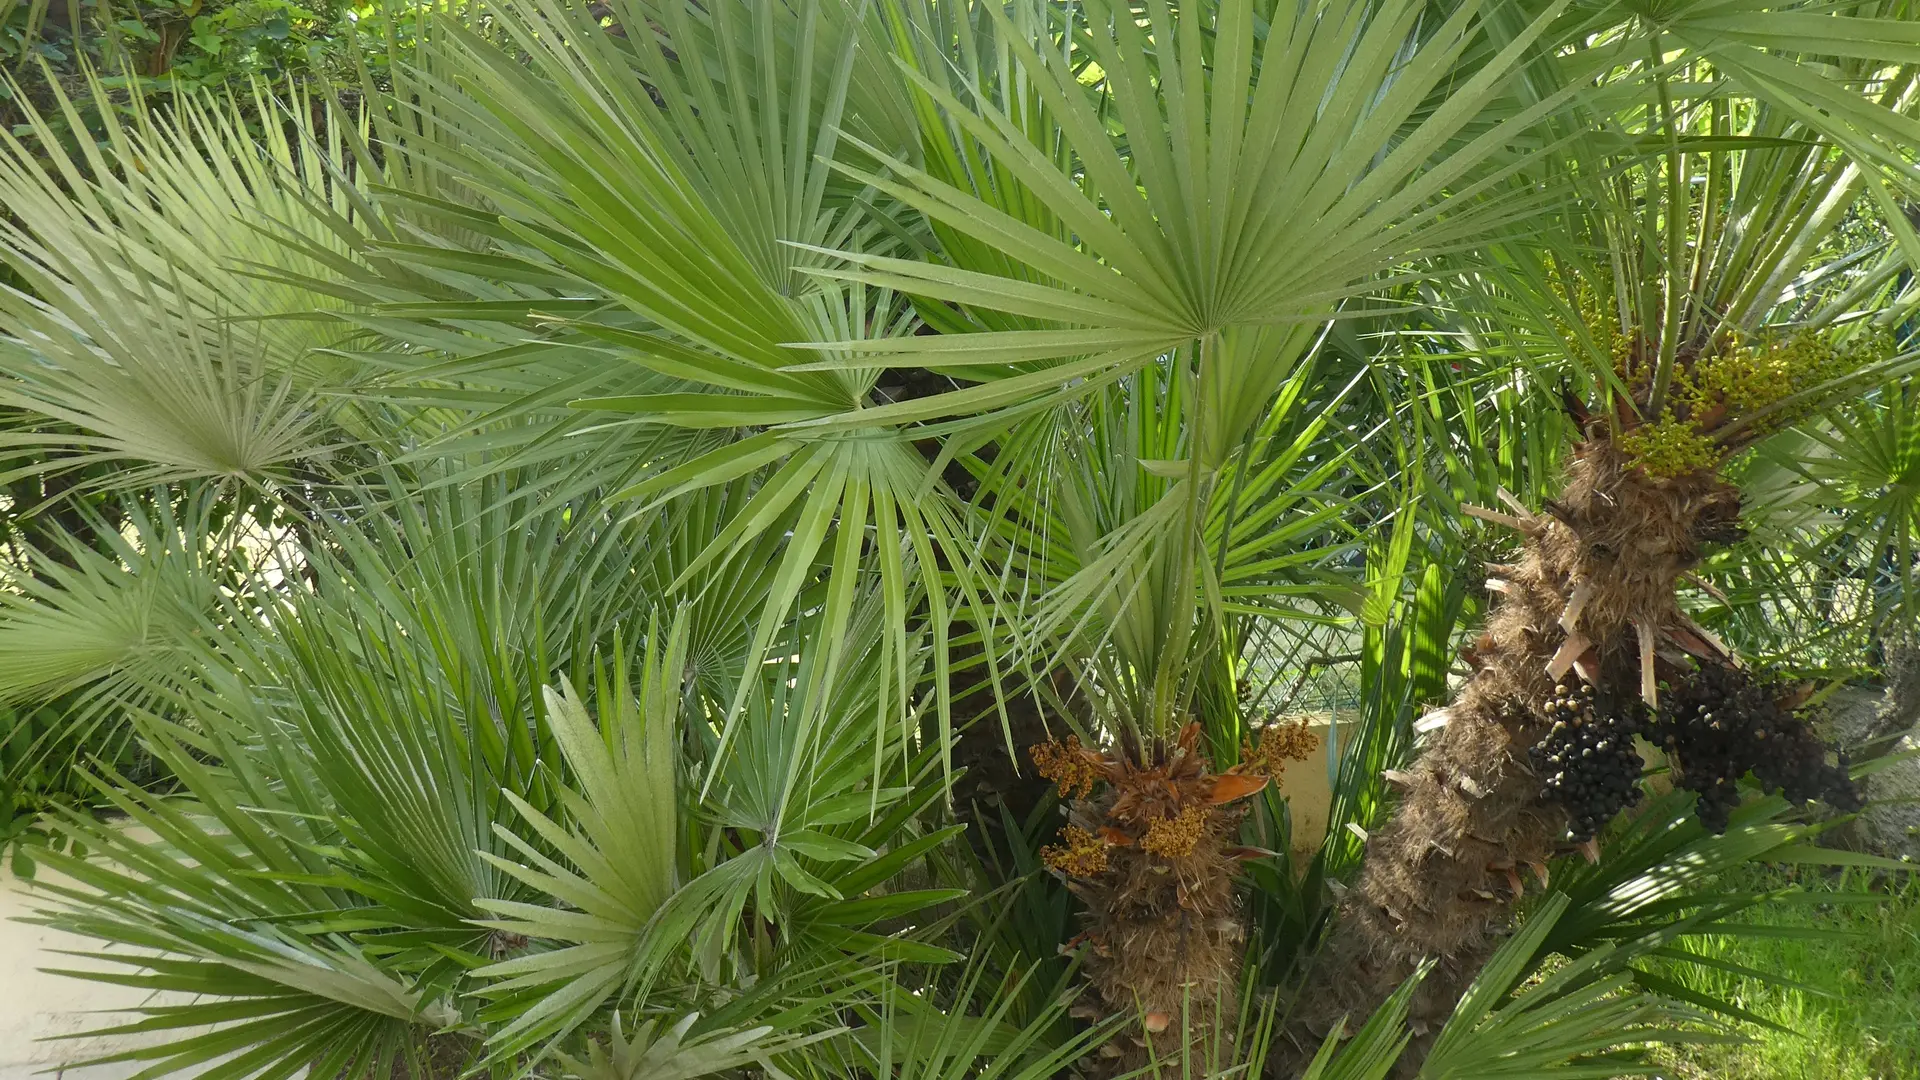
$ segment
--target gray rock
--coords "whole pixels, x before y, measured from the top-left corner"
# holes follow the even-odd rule
[[[1843,748],[1854,749],[1890,733],[1881,728],[1881,715],[1888,696],[1881,687],[1848,684],[1836,690],[1825,698],[1821,711],[1825,714],[1818,722],[1826,739],[1833,744]]]
[[[1876,772],[1863,781],[1868,804],[1858,822],[1858,835],[1866,848],[1878,854],[1920,862],[1920,755]],[[1894,752],[1920,752],[1920,736],[1910,733],[1900,740]]]
[[[1888,649],[1888,682],[1885,691],[1864,702],[1834,702],[1832,733],[1841,746],[1854,746],[1899,737],[1885,753],[1907,757],[1869,775],[1861,782],[1868,804],[1852,830],[1862,847],[1885,856],[1920,861],[1920,732],[1914,729],[1920,721],[1920,645],[1912,638]]]

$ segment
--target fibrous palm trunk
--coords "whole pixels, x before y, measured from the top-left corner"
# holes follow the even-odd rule
[[[1096,1017],[1118,1013],[1135,1019],[1100,1050],[1112,1075],[1124,1075],[1154,1061],[1178,1072],[1184,1055],[1204,1071],[1210,1058],[1222,1056],[1233,1035],[1221,1022],[1237,1014],[1243,927],[1235,889],[1237,867],[1228,850],[1239,815],[1226,807],[1170,819],[1190,832],[1170,839],[1161,851],[1146,850],[1140,842],[1110,847],[1107,872],[1069,880],[1085,907],[1086,933],[1090,950],[1085,969],[1097,1001],[1081,1011]],[[1111,818],[1113,797],[1076,807],[1072,818],[1080,828]]]
[[[1236,846],[1237,826],[1244,811],[1238,801],[1262,789],[1286,759],[1303,757],[1295,730],[1267,736],[1245,764],[1214,774],[1200,745],[1200,725],[1191,723],[1173,744],[1137,753],[1088,750],[1071,741],[1046,747],[1034,756],[1043,773],[1076,798],[1061,844],[1045,849],[1046,862],[1085,904],[1086,970],[1093,996],[1075,1011],[1092,1019],[1118,1014],[1129,1019],[1101,1051],[1106,1074],[1120,1076],[1155,1063],[1172,1075],[1203,1075],[1234,1061],[1232,1024],[1237,1017],[1244,931],[1237,894],[1238,859],[1252,852]]]
[[[1332,940],[1295,1015],[1321,1033],[1343,1014],[1363,1018],[1427,958],[1437,962],[1414,1001],[1410,1019],[1417,1036],[1436,1030],[1498,941],[1531,867],[1544,876],[1544,862],[1567,842],[1567,812],[1541,798],[1542,778],[1529,766],[1527,753],[1549,730],[1541,705],[1555,697],[1556,686],[1575,681],[1653,698],[1658,657],[1678,647],[1699,656],[1720,652],[1718,643],[1680,611],[1675,587],[1709,545],[1738,538],[1739,493],[1708,470],[1661,480],[1640,469],[1603,433],[1579,445],[1568,468],[1562,497],[1535,514],[1513,502],[1506,513],[1478,512],[1521,532],[1524,552],[1516,565],[1491,568],[1492,611],[1484,633],[1468,655],[1476,670],[1444,709],[1444,721],[1406,773],[1404,797],[1392,821],[1372,834],[1360,880],[1343,901]],[[1403,1060],[1412,1069],[1423,1057],[1418,1043]]]

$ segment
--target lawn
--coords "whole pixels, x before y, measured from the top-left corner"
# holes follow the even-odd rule
[[[1779,930],[1779,937],[1711,938],[1692,947],[1738,967],[1782,974],[1804,985],[1796,987],[1735,973],[1675,965],[1668,973],[1692,988],[1728,1000],[1778,1026],[1746,1025],[1749,1043],[1698,1047],[1659,1054],[1665,1080],[1913,1080],[1920,1077],[1920,874],[1870,880],[1860,870],[1828,877],[1799,876],[1806,893],[1758,908],[1751,922]],[[1783,872],[1755,870],[1735,887],[1795,884]],[[1892,900],[1888,903],[1834,902],[1869,889]]]

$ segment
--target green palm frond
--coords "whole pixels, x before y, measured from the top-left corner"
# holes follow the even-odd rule
[[[72,543],[62,552],[32,552],[16,574],[0,582],[0,702],[41,699],[103,679],[123,688],[141,678],[161,678],[178,667],[176,648],[216,606],[217,573],[223,541],[207,519],[210,501],[202,497],[179,514],[167,499],[148,507],[130,503],[125,535],[113,532],[104,537],[105,553]],[[111,685],[96,692],[114,694]]]
[[[969,1076],[992,1080],[1035,1080],[1056,1075],[1085,1058],[1117,1027],[1112,1021],[1076,1027],[1067,1018],[1077,993],[1062,983],[1031,986],[1040,977],[1038,965],[1011,970],[995,983],[992,966],[977,957],[950,993],[956,1007],[944,1008],[936,1001],[937,980],[922,988],[903,981],[882,984],[876,1001],[859,1003],[852,1012],[861,1022],[848,1037],[831,1045],[834,1050],[844,1047],[843,1075],[886,1074],[905,1080],[960,1080]],[[1016,1011],[1024,991],[1041,991],[1045,1006],[1022,1022]]]
[[[1596,950],[1551,971],[1524,987],[1520,985],[1537,952],[1570,904],[1565,894],[1553,893],[1536,905],[1523,925],[1486,964],[1437,1037],[1419,1075],[1426,1080],[1473,1077],[1607,1078],[1648,1073],[1630,1058],[1616,1055],[1649,1039],[1674,1042],[1714,1039],[1710,1019],[1692,1008],[1632,990],[1632,976],[1607,968],[1613,949]],[[1698,1032],[1678,1031],[1689,1024],[1706,1028]]]
[[[1575,959],[1593,980],[1625,976],[1640,989],[1700,1011],[1714,1022],[1754,1019],[1736,1004],[1689,992],[1673,980],[1651,974],[1636,962],[1660,956],[1676,963],[1710,963],[1685,947],[1688,936],[1747,932],[1739,917],[1765,901],[1787,898],[1782,895],[1717,887],[1724,874],[1753,862],[1823,866],[1861,865],[1891,869],[1900,864],[1874,856],[1820,845],[1816,839],[1829,825],[1804,823],[1778,795],[1750,800],[1734,814],[1732,826],[1720,837],[1706,832],[1691,815],[1693,795],[1677,790],[1653,798],[1639,813],[1615,825],[1602,840],[1600,861],[1590,866],[1576,859],[1561,860],[1554,868],[1554,885],[1569,902],[1533,953],[1533,966],[1555,952]]]
[[[337,385],[352,372],[319,351],[340,342],[346,330],[327,316],[345,308],[324,289],[291,284],[290,277],[328,278],[352,259],[339,233],[352,230],[359,212],[339,131],[348,118],[329,110],[325,131],[316,131],[307,101],[296,98],[288,110],[293,130],[269,123],[264,143],[249,131],[237,99],[189,96],[166,118],[140,111],[131,121],[107,113],[109,151],[88,144],[70,157],[43,116],[29,116],[31,145],[13,134],[0,134],[0,197],[13,215],[0,229],[6,263],[28,290],[0,292],[0,402],[42,418],[44,423],[7,433],[0,445],[52,453],[22,467],[37,472],[94,461],[125,465],[111,483],[122,486],[195,478],[266,481],[326,455],[341,439],[315,389]],[[274,117],[281,106],[261,89],[246,107]],[[53,157],[53,172],[42,168],[37,150]]]
[[[1610,51],[1621,61],[1603,80],[1611,89],[1581,98],[1585,124],[1606,134],[1569,143],[1568,160],[1545,160],[1524,181],[1537,184],[1578,161],[1580,195],[1505,244],[1461,264],[1467,288],[1454,296],[1486,312],[1492,347],[1553,383],[1570,373],[1593,398],[1610,401],[1626,388],[1611,351],[1630,346],[1646,350],[1648,385],[1636,388],[1635,408],[1657,419],[1680,389],[1689,354],[1723,332],[1749,339],[1800,329],[1856,338],[1871,325],[1897,326],[1916,300],[1905,278],[1920,252],[1900,202],[1911,197],[1912,170],[1894,165],[1885,148],[1911,137],[1917,117],[1911,14],[1904,4],[1852,4],[1819,13],[1759,0],[1728,0],[1641,11],[1603,35],[1575,41],[1597,27],[1591,18],[1568,22],[1559,45],[1569,56]],[[1916,362],[1909,345],[1815,385],[1800,388],[1751,417],[1737,417],[1715,436],[1730,447],[1751,443],[1756,426],[1802,415],[1837,397],[1854,395]],[[1864,214],[1881,228],[1850,229]],[[1494,284],[1500,296],[1477,297],[1482,284]]]
[[[1693,796],[1677,791],[1658,797],[1606,835],[1597,864],[1565,859],[1554,867],[1555,892],[1531,905],[1525,922],[1486,964],[1431,1048],[1422,1077],[1511,1076],[1613,1077],[1651,1072],[1629,1052],[1644,1044],[1729,1041],[1731,1022],[1760,1020],[1733,1002],[1716,999],[1646,970],[1648,959],[1713,966],[1721,963],[1685,948],[1688,937],[1765,931],[1740,924],[1738,916],[1767,901],[1791,899],[1791,895],[1714,887],[1728,872],[1753,862],[1896,867],[1892,861],[1814,844],[1822,826],[1793,823],[1787,805],[1775,796],[1743,805],[1725,835],[1710,835],[1688,816]]]
[[[648,505],[750,477],[761,477],[751,500],[669,587],[685,589],[693,575],[738,564],[768,536],[787,536],[748,651],[758,656],[824,560],[836,581],[858,575],[860,528],[880,529],[881,571],[902,628],[914,569],[964,558],[960,517],[930,485],[927,460],[876,424],[813,428],[817,421],[859,412],[874,372],[807,369],[804,360],[837,357],[839,349],[796,350],[789,343],[892,337],[908,329],[906,306],[885,290],[821,282],[802,272],[828,261],[812,249],[887,244],[857,205],[835,201],[829,158],[838,142],[858,34],[831,40],[832,5],[812,1],[789,9],[731,3],[710,11],[685,4],[614,6],[625,36],[611,35],[571,6],[536,3],[503,5],[496,25],[531,56],[527,66],[506,61],[488,40],[453,30],[416,78],[437,100],[435,120],[458,138],[401,140],[396,147],[471,190],[487,192],[488,211],[468,214],[486,238],[483,251],[424,243],[384,247],[381,254],[448,283],[450,294],[379,306],[390,333],[455,357],[421,374],[437,380],[482,377],[506,360],[554,360],[581,374],[570,397],[590,412],[567,420],[544,411],[566,384],[554,379],[497,401],[484,420],[499,433],[573,431],[572,450],[598,449],[593,475]],[[391,194],[396,215],[446,213],[442,197]],[[906,710],[904,629],[894,637],[893,713]],[[526,282],[516,299],[465,282]],[[835,622],[849,618],[844,591],[829,596]],[[446,340],[465,334],[490,343],[481,350]],[[937,620],[944,622],[946,596],[932,591]],[[462,71],[458,87],[442,72]]]
[[[1306,359],[1340,305],[1380,288],[1375,275],[1501,221],[1508,207],[1474,197],[1510,139],[1553,112],[1558,100],[1529,105],[1487,133],[1465,133],[1504,91],[1503,75],[1552,20],[1543,15],[1435,111],[1425,99],[1485,29],[1466,11],[1435,29],[1410,6],[1363,12],[1358,5],[1277,24],[1262,37],[1248,4],[1176,11],[1150,4],[1141,23],[1096,4],[1056,42],[1047,18],[982,10],[993,40],[955,73],[935,72],[920,51],[925,27],[902,32],[929,153],[925,170],[895,159],[884,173],[849,173],[927,217],[947,256],[919,262],[876,253],[845,253],[853,269],[822,272],[910,293],[931,324],[952,332],[860,343],[842,364],[924,369],[972,385],[858,414],[946,435],[950,455],[995,442],[982,489],[992,491],[995,520],[986,526],[1014,554],[967,576],[992,575],[998,616],[1026,637],[1024,662],[1055,665],[1078,639],[1089,677],[1119,689],[1117,724],[1163,733],[1193,691],[1185,675],[1228,629],[1200,629],[1194,614],[1257,616],[1244,597],[1303,595],[1274,614],[1295,615],[1340,590],[1336,583],[1283,584],[1288,567],[1318,559],[1315,514],[1291,512],[1314,499],[1312,482],[1286,475],[1323,430],[1303,412]],[[1397,63],[1390,90],[1363,103],[1341,91]],[[1250,445],[1271,458],[1262,471],[1239,476],[1227,463]],[[1321,456],[1300,471],[1332,476],[1341,465]],[[1345,101],[1341,111],[1314,116],[1308,100]],[[929,303],[941,302],[977,320],[955,323]],[[1434,201],[1451,188],[1447,213]]]
[[[42,919],[73,933],[132,948],[83,953],[97,965],[68,973],[83,979],[201,996],[196,1004],[144,1008],[144,1018],[103,1033],[185,1032],[212,1024],[212,1030],[162,1044],[110,1054],[101,1061],[150,1061],[137,1076],[155,1076],[228,1058],[208,1074],[231,1077],[282,1076],[307,1065],[326,1069],[385,1068],[415,1045],[419,1032],[458,1026],[460,1018],[442,994],[390,970],[344,937],[326,932],[327,914],[353,908],[349,895],[328,886],[323,860],[294,831],[274,827],[270,809],[240,810],[240,792],[223,770],[196,765],[177,743],[161,751],[178,776],[203,799],[223,800],[202,808],[183,802],[136,796],[100,782],[101,793],[143,833],[69,812],[58,827],[93,856],[49,851],[39,860],[76,884],[41,886],[64,905]],[[317,918],[322,929],[302,931],[287,924]]]
[[[62,829],[119,865],[112,870],[70,858],[52,865],[91,888],[53,922],[88,937],[143,945],[142,954],[113,954],[147,969],[152,986],[206,995],[201,1002],[155,1010],[146,1028],[186,1029],[252,1016],[248,1024],[224,1026],[208,1046],[261,1048],[251,1067],[263,1071],[331,1059],[367,1065],[418,1049],[425,1030],[460,1025],[467,972],[511,951],[511,942],[480,925],[484,902],[534,895],[484,859],[513,851],[494,831],[515,804],[561,813],[540,759],[554,760],[557,743],[535,695],[556,664],[583,670],[598,648],[613,648],[632,576],[612,559],[634,532],[575,521],[572,544],[557,544],[558,515],[523,527],[525,493],[499,482],[466,491],[441,486],[400,504],[376,496],[342,505],[327,548],[307,551],[298,586],[277,594],[255,579],[173,636],[159,673],[136,672],[139,693],[119,702],[186,791],[184,800],[146,798],[97,784],[103,800],[158,836],[151,839],[73,816]],[[161,1056],[155,1062],[181,1069],[203,1058]]]
[[[51,536],[52,549],[39,551],[23,541],[13,548],[14,559],[0,563],[0,799],[12,820],[0,847],[21,840],[58,839],[51,830],[32,825],[44,796],[59,801],[90,798],[92,788],[73,774],[72,765],[86,757],[114,762],[146,781],[148,760],[124,714],[127,707],[152,701],[180,683],[189,643],[216,621],[234,535],[211,519],[218,510],[211,500],[190,495],[177,506],[165,492],[147,501],[113,500],[103,509],[117,512],[115,529],[84,508],[76,518],[98,541],[92,546],[60,531]],[[32,862],[24,856],[16,868],[26,873]]]
[[[500,962],[477,971],[492,998],[536,988],[543,994],[494,1037],[510,1053],[531,1042],[572,1029],[630,982],[636,954],[644,949],[657,913],[679,883],[678,842],[682,802],[675,749],[678,702],[674,675],[684,667],[685,625],[681,620],[663,648],[651,633],[637,702],[620,667],[600,689],[604,723],[598,730],[571,686],[546,695],[551,733],[576,780],[578,791],[562,789],[570,830],[513,794],[507,796],[532,831],[533,840],[496,826],[522,862],[489,854],[488,862],[542,895],[553,897],[571,910],[505,900],[480,900],[480,906],[498,917],[484,924],[499,933],[569,942],[566,946]],[[545,855],[551,849],[576,870]]]
[[[880,855],[871,842],[898,832],[939,793],[887,780],[923,780],[929,754],[903,765],[907,734],[873,717],[884,696],[878,669],[880,606],[867,597],[845,653],[826,648],[823,617],[804,620],[781,646],[797,655],[758,666],[745,712],[723,721],[738,733],[729,741],[712,726],[726,718],[726,697],[682,699],[688,615],[681,614],[667,643],[651,645],[635,706],[616,673],[598,696],[603,708],[622,709],[598,733],[571,697],[549,700],[554,735],[574,778],[548,813],[514,801],[530,832],[503,832],[516,856],[488,860],[550,901],[481,901],[496,931],[542,942],[542,948],[477,971],[492,1012],[512,1018],[494,1036],[494,1054],[503,1056],[567,1034],[615,997],[639,994],[684,969],[711,981],[735,969],[809,971],[830,983],[860,970],[845,957],[887,956],[924,963],[946,961],[953,954],[912,939],[868,933],[865,927],[956,898],[958,891],[921,888],[863,897],[952,833],[935,830]],[[677,786],[674,725],[688,723],[713,757],[705,801],[710,822],[689,820],[694,792]],[[860,666],[827,681],[839,654]]]
[[[1920,546],[1920,416],[1912,377],[1882,387],[1762,444],[1743,472],[1742,483],[1753,507],[1748,515],[1776,546],[1783,545],[1808,569],[1828,568],[1837,588],[1852,583],[1837,571],[1841,560],[1859,568],[1857,615],[1839,622],[1856,624],[1866,633],[1910,619],[1920,595],[1915,547]],[[1761,600],[1773,604],[1791,602],[1790,594]]]
[[[1368,1017],[1343,1044],[1347,1021],[1342,1020],[1323,1042],[1301,1076],[1301,1080],[1384,1080],[1394,1069],[1411,1036],[1406,1026],[1406,1018],[1413,994],[1428,971],[1423,968],[1413,975]]]
[[[1258,36],[1250,3],[1178,11],[1150,3],[1143,23],[1103,4],[1088,7],[1085,28],[1073,33],[1074,60],[1037,46],[995,11],[988,14],[1072,154],[1049,157],[981,90],[967,104],[926,78],[915,81],[995,164],[1012,175],[1079,238],[1078,247],[904,162],[864,180],[958,232],[995,247],[1043,278],[1013,281],[986,272],[872,255],[849,255],[862,279],[966,306],[1015,314],[1078,330],[1026,330],[870,343],[860,351],[894,366],[1034,365],[1077,356],[1088,359],[1057,365],[1059,382],[1142,360],[1185,342],[1206,341],[1201,390],[1215,414],[1267,398],[1300,348],[1275,350],[1258,331],[1216,340],[1227,329],[1319,322],[1342,300],[1374,290],[1373,274],[1490,226],[1494,211],[1439,213],[1431,201],[1488,164],[1510,139],[1553,110],[1550,103],[1523,110],[1498,128],[1458,146],[1451,143],[1502,92],[1506,75],[1549,20],[1543,18],[1430,114],[1421,111],[1455,58],[1484,30],[1468,8],[1437,29],[1421,28],[1417,5],[1345,6],[1284,21]],[[1215,455],[1234,444],[1249,417],[1205,432]],[[1074,68],[1076,59],[1099,66],[1102,87],[1097,102]],[[1388,90],[1375,96],[1345,92],[1397,66]],[[1126,134],[1123,152],[1106,132],[1103,107]],[[1315,115],[1320,102],[1339,102],[1335,111]]]
[[[769,1058],[799,1051],[836,1033],[831,1031],[807,1036],[775,1035],[771,1027],[765,1025],[743,1031],[717,1030],[689,1036],[690,1029],[700,1020],[699,1014],[689,1014],[655,1037],[656,1019],[644,1020],[628,1037],[617,1011],[610,1027],[611,1045],[604,1049],[597,1043],[591,1044],[584,1062],[562,1054],[557,1057],[575,1080],[689,1080],[757,1064],[767,1070]]]
[[[1278,392],[1237,457],[1209,484],[1191,475],[1189,433],[1204,411],[1173,365],[1154,364],[1086,397],[1079,407],[1016,428],[997,445],[993,465],[981,467],[977,500],[992,502],[981,562],[1001,581],[995,613],[1018,648],[1009,661],[1034,671],[1069,663],[1099,675],[1108,721],[1141,731],[1160,730],[1155,709],[1183,709],[1195,690],[1189,677],[1169,678],[1162,666],[1170,658],[1196,671],[1221,645],[1197,620],[1236,641],[1251,623],[1270,620],[1336,620],[1354,585],[1331,567],[1352,544],[1338,521],[1352,506],[1340,493],[1354,486],[1354,466],[1345,453],[1315,453],[1355,385],[1332,383],[1307,357]]]

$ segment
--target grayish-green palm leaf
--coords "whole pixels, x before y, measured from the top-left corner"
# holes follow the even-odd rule
[[[263,139],[247,130],[246,112],[279,118],[281,103],[258,90],[246,106],[230,97],[184,95],[165,118],[141,111],[127,121],[108,111],[105,149],[84,140],[77,156],[64,149],[48,120],[32,114],[26,137],[0,132],[0,198],[10,216],[0,227],[0,255],[27,288],[0,293],[0,401],[44,421],[6,434],[0,445],[52,454],[28,458],[29,471],[104,460],[126,466],[112,481],[123,485],[203,477],[263,481],[324,456],[342,437],[328,422],[330,407],[313,393],[347,379],[351,369],[320,351],[339,342],[348,329],[328,316],[346,306],[324,288],[295,283],[330,278],[353,259],[341,234],[354,232],[360,212],[340,131],[351,119],[330,109],[324,130],[316,130],[307,100],[296,97],[286,108],[286,124],[267,123]],[[76,107],[62,99],[69,121],[78,126]]]
[[[961,894],[948,889],[906,889],[875,897],[862,896],[951,835],[951,831],[916,832],[911,821],[940,791],[921,786],[938,759],[924,752],[906,761],[911,719],[875,712],[885,698],[879,667],[882,607],[868,591],[858,606],[857,638],[838,651],[825,647],[823,613],[800,619],[780,639],[793,658],[758,666],[745,712],[727,722],[740,733],[723,747],[717,728],[733,695],[703,696],[685,675],[685,614],[672,637],[655,633],[636,705],[616,681],[601,688],[602,708],[626,708],[599,731],[563,697],[552,703],[553,729],[574,777],[551,812],[519,808],[527,827],[506,832],[515,857],[489,860],[548,899],[544,902],[482,902],[499,917],[488,925],[535,942],[533,950],[480,971],[490,1015],[509,1017],[492,1040],[496,1057],[567,1035],[606,1003],[646,992],[680,976],[728,986],[796,976],[815,987],[855,980],[871,957],[941,963],[954,955],[914,939],[867,932],[875,921],[903,918]],[[678,786],[675,755],[646,751],[677,744],[682,737],[705,743],[709,760],[706,799]],[[856,664],[829,683],[826,668],[839,655]],[[881,855],[872,845],[888,837],[895,846]],[[663,769],[668,773],[649,782],[641,774]],[[693,730],[673,737],[676,724]]]
[[[495,1036],[508,1047],[521,1046],[524,1032],[546,1033],[570,1030],[626,985],[658,911],[679,884],[679,820],[683,806],[677,762],[678,673],[684,667],[685,623],[678,621],[664,646],[650,633],[637,700],[620,668],[602,688],[603,723],[597,728],[572,686],[547,693],[548,725],[577,785],[561,792],[571,830],[510,792],[506,795],[532,832],[528,839],[496,824],[519,861],[488,854],[487,860],[528,887],[565,905],[565,909],[507,900],[481,900],[481,906],[497,916],[486,924],[499,933],[569,942],[565,946],[512,959],[479,970],[491,997],[539,987],[543,994]]]
[[[189,492],[178,508],[167,491],[143,503],[129,501],[122,532],[101,531],[102,543],[95,549],[63,535],[61,551],[26,551],[20,561],[0,565],[0,703],[57,708],[57,721],[46,724],[13,723],[0,732],[8,763],[6,783],[10,788],[39,769],[66,770],[63,746],[103,747],[130,734],[124,710],[150,703],[189,681],[193,642],[214,631],[222,616],[221,588],[234,584],[226,568],[240,553],[244,538],[235,528],[214,523],[219,501],[211,491]]]
[[[208,522],[209,499],[191,502],[182,517],[165,500],[150,508],[131,504],[126,535],[108,534],[105,553],[71,544],[62,552],[32,552],[11,577],[0,577],[0,701],[43,699],[105,678],[126,687],[145,679],[163,683],[180,669],[178,648],[216,608],[217,568],[235,538],[217,535]]]
[[[381,306],[391,333],[456,356],[424,372],[437,380],[464,379],[526,355],[567,353],[590,423],[543,420],[572,429],[574,450],[612,449],[595,473],[649,504],[752,476],[761,478],[751,501],[670,586],[681,591],[701,572],[747,556],[764,536],[787,536],[746,660],[754,664],[823,559],[843,582],[857,577],[862,527],[879,529],[883,575],[900,630],[892,639],[894,713],[906,710],[904,629],[913,568],[936,565],[935,550],[962,551],[958,516],[929,482],[928,463],[907,442],[870,423],[811,428],[813,421],[860,414],[875,373],[856,369],[805,370],[804,360],[837,357],[838,350],[799,350],[790,343],[892,337],[908,328],[905,306],[887,291],[818,280],[803,272],[831,261],[818,250],[891,244],[854,201],[828,198],[857,35],[833,40],[831,3],[814,0],[798,5],[616,5],[617,36],[569,5],[534,2],[500,5],[493,24],[531,57],[523,66],[477,35],[455,31],[412,77],[433,102],[419,107],[456,138],[403,140],[398,147],[484,198],[486,210],[460,211],[486,238],[478,250],[428,243],[388,246],[382,254],[445,281],[456,294]],[[497,429],[525,422],[567,384],[552,380],[488,416]],[[504,296],[457,291],[464,280],[522,282],[543,295]],[[394,195],[396,215],[446,213],[444,198]],[[850,613],[844,590],[829,594],[830,619],[844,629]],[[677,441],[635,446],[634,431],[680,431]],[[478,352],[445,341],[454,330],[490,345]],[[937,618],[946,609],[944,592],[934,591]]]
[[[997,168],[1010,174],[1078,240],[1070,242],[904,162],[867,182],[1039,274],[1039,280],[1012,280],[992,271],[853,254],[857,277],[971,307],[1025,316],[1058,327],[865,343],[859,351],[894,366],[1055,364],[1053,388],[1032,377],[1029,396],[1060,393],[1059,384],[1200,342],[1201,393],[1218,422],[1202,434],[1201,457],[1214,465],[1252,421],[1304,345],[1254,328],[1323,322],[1338,302],[1374,289],[1373,275],[1490,226],[1499,214],[1470,212],[1475,174],[1553,107],[1543,102],[1464,144],[1453,140],[1504,92],[1507,77],[1549,20],[1544,17],[1429,114],[1423,107],[1454,61],[1483,31],[1471,4],[1436,30],[1422,30],[1418,5],[1337,5],[1324,12],[1281,14],[1263,36],[1251,3],[1231,2],[1178,12],[1150,3],[1144,21],[1104,4],[1089,6],[1072,60],[1034,43],[994,10],[988,13],[1070,152],[1048,155],[984,88],[970,87],[970,103],[923,75],[913,81]],[[1080,80],[1075,61],[1098,64],[1102,82],[1096,95]],[[946,408],[974,412],[984,391],[962,392]],[[916,404],[901,415],[937,415],[938,403]],[[1110,137],[1103,108],[1127,136],[1122,144]],[[1442,193],[1455,195],[1452,215],[1433,205]],[[1384,91],[1352,92],[1385,81]]]
[[[1633,990],[1632,975],[1606,969],[1614,950],[1597,950],[1552,970],[1515,992],[1535,953],[1570,904],[1565,894],[1551,894],[1537,905],[1522,926],[1487,963],[1436,1038],[1419,1074],[1425,1080],[1476,1077],[1608,1078],[1648,1072],[1632,1062],[1599,1057],[1651,1037],[1680,1043],[1695,1037],[1674,1030],[1687,1025],[1709,1025],[1709,1020],[1695,1009]],[[1709,1041],[1716,1033],[1709,1029],[1696,1037]]]
[[[1793,576],[1768,580],[1761,565],[1748,572],[1755,591],[1742,590],[1742,595],[1792,620],[1794,628],[1808,628],[1810,621],[1792,617],[1795,602],[1810,601],[1826,609],[1810,623],[1868,636],[1913,620],[1920,591],[1920,417],[1913,378],[1889,384],[1763,443],[1741,473],[1741,483],[1749,498],[1748,520],[1756,525],[1756,540],[1781,549],[1786,561],[1772,564]],[[1751,626],[1741,629],[1764,636],[1765,627]],[[1745,622],[1742,612],[1729,612],[1729,617]]]
[[[206,1075],[222,1077],[287,1077],[308,1066],[332,1071],[389,1067],[425,1031],[457,1026],[461,1019],[442,994],[378,963],[345,936],[287,924],[352,905],[300,830],[274,817],[275,804],[242,807],[239,786],[219,767],[197,765],[179,743],[161,750],[172,769],[205,803],[144,797],[100,783],[101,794],[130,819],[131,829],[69,812],[59,827],[93,854],[49,852],[41,860],[77,884],[42,886],[66,905],[45,915],[46,922],[120,947],[82,954],[95,963],[69,972],[83,979],[202,996],[198,1004],[150,1006],[142,1019],[97,1034],[179,1032],[214,1025],[210,1031],[100,1059],[148,1062],[138,1075],[144,1078],[217,1062]]]
[[[743,1031],[717,1030],[689,1036],[689,1031],[701,1017],[694,1012],[655,1035],[658,1019],[645,1020],[628,1035],[617,1011],[610,1026],[611,1045],[604,1048],[597,1042],[590,1044],[586,1060],[557,1055],[574,1080],[691,1080],[756,1064],[773,1076],[783,1075],[768,1062],[775,1056],[798,1051],[832,1035],[832,1031],[811,1035],[776,1035],[771,1027],[765,1025]]]

